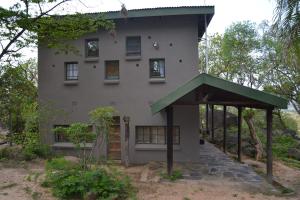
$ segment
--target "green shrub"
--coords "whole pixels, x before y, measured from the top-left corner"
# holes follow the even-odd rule
[[[43,184],[51,187],[54,195],[59,198],[64,199],[83,199],[89,195],[93,195],[98,199],[119,199],[121,200],[130,198],[134,194],[132,186],[128,177],[120,176],[113,174],[109,173],[103,169],[87,170],[71,169],[65,170],[49,170],[47,174],[46,183]],[[56,160],[55,166],[51,165],[52,169],[67,168],[65,161],[60,160]]]
[[[21,147],[19,146],[13,146],[11,147],[7,147],[0,149],[0,159],[3,160],[7,159],[8,160],[13,160],[20,161],[25,159],[25,156]]]
[[[282,158],[286,158],[288,155],[288,149],[296,147],[298,143],[296,143],[298,142],[291,137],[292,136],[282,135],[278,135],[280,136],[275,136],[273,140],[273,153],[275,157]]]
[[[79,166],[75,163],[67,160],[62,157],[63,158],[54,158],[50,160],[49,159],[46,163],[46,169],[47,171],[64,170],[79,169]]]
[[[171,181],[175,181],[179,179],[182,179],[183,177],[182,172],[179,170],[174,170],[171,176],[170,177],[167,173],[163,173],[161,174],[162,178],[167,179]]]

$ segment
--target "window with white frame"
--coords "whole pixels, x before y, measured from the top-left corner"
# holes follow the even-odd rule
[[[87,57],[99,57],[99,40],[97,39],[89,39],[85,40],[86,58]]]
[[[65,80],[78,80],[78,63],[76,62],[69,62],[65,63]]]
[[[150,78],[165,78],[165,59],[150,59]]]

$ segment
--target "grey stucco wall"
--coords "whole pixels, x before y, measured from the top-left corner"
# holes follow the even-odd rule
[[[166,160],[166,150],[137,150],[135,143],[135,125],[166,125],[164,112],[152,116],[150,104],[157,100],[198,74],[198,49],[197,26],[197,18],[192,16],[179,16],[175,17],[159,17],[143,19],[125,19],[116,23],[116,34],[114,38],[106,32],[101,31],[87,35],[78,40],[72,42],[78,49],[82,55],[64,54],[66,53],[55,54],[55,50],[39,46],[38,56],[39,76],[39,101],[44,102],[51,102],[56,108],[63,109],[68,115],[58,117],[46,124],[42,124],[42,134],[44,142],[52,145],[55,141],[51,130],[54,124],[69,124],[73,122],[88,122],[88,112],[99,106],[114,106],[121,118],[121,145],[124,150],[124,123],[122,119],[124,115],[130,116],[130,163],[141,163],[153,160]],[[181,133],[181,143],[174,155],[175,160],[190,160],[194,159],[198,142],[198,106],[179,106],[174,109],[175,125],[180,125]],[[149,58],[165,58],[166,83],[149,83]],[[125,56],[125,42],[126,36],[141,36],[142,55],[140,61],[126,61]],[[120,66],[120,82],[116,85],[104,85],[104,60],[119,60]],[[79,71],[79,84],[75,86],[64,85],[64,62],[78,61]],[[89,38],[99,38],[99,62],[89,63],[85,62],[84,49],[84,41]],[[159,50],[153,49],[153,42],[158,42]]]

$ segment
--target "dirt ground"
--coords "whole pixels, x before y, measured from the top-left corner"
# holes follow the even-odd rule
[[[274,200],[281,199],[300,200],[300,195],[288,197],[280,196],[282,197],[259,193],[250,190],[246,187],[234,182],[223,180],[199,180],[195,181],[191,180],[179,180],[175,182],[159,181],[157,177],[151,175],[151,170],[147,169],[147,174],[150,174],[152,178],[145,179],[145,166],[134,166],[126,169],[122,167],[120,168],[132,177],[133,183],[136,187],[138,191],[137,196],[138,200],[193,200],[229,200],[233,199],[242,200]],[[55,198],[51,196],[51,191],[40,186],[40,184],[44,177],[44,161],[40,160],[28,163],[22,163],[17,166],[13,163],[0,163],[0,200],[28,200],[32,199],[37,200],[54,200]],[[300,171],[288,167],[275,161],[274,168],[274,173],[276,177],[280,175],[280,180],[285,184],[295,189],[299,189],[300,183]],[[264,164],[252,161],[251,165],[256,165],[259,169],[259,164],[263,170]],[[251,161],[246,161],[250,164]]]

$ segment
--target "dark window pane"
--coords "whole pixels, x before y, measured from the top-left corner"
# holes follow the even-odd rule
[[[99,43],[98,39],[89,39],[91,40],[86,40],[86,57],[98,57],[99,55]]]
[[[105,79],[110,80],[118,80],[119,78],[119,61],[106,61],[105,64]]]
[[[138,144],[142,144],[143,142],[143,127],[137,127],[136,130],[136,143]]]
[[[161,144],[165,144],[165,127],[158,127],[158,142],[156,143]]]
[[[144,127],[143,130],[143,143],[148,144],[150,143],[151,139],[150,140],[151,136],[150,127]]]
[[[165,60],[163,59],[150,59],[150,78],[165,78]]]
[[[55,132],[54,137],[55,142],[69,142],[68,138],[63,134],[65,133],[56,133]],[[64,127],[65,128],[69,127],[69,125],[54,125],[54,128],[60,127]]]
[[[141,37],[139,36],[136,36],[132,37],[127,37],[126,40],[126,55],[128,56],[141,55]]]
[[[66,70],[66,80],[78,80],[78,64],[76,63],[67,63],[65,64]]]

